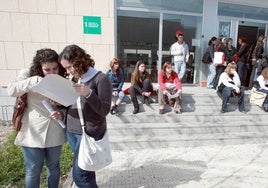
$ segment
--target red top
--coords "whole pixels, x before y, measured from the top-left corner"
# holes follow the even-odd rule
[[[180,81],[178,77],[178,74],[174,71],[172,71],[170,77],[168,78],[163,70],[159,72],[158,78],[159,84],[163,91],[167,90],[166,85],[165,87],[165,83],[173,83],[175,84],[177,89],[180,90],[182,89],[182,86]]]

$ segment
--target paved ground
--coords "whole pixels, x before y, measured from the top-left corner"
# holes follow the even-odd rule
[[[264,144],[229,145],[225,146],[207,146],[191,148],[186,148],[150,149],[140,150],[118,151],[113,151],[113,163],[104,169],[97,172],[97,180],[100,188],[188,188],[219,188],[223,187],[234,188],[268,188],[268,143]],[[64,186],[66,188],[70,187],[71,177],[70,175]]]

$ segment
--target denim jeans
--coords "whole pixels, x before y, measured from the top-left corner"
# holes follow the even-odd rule
[[[72,170],[73,175],[73,179],[76,185],[80,188],[98,188],[96,181],[95,171],[86,171],[79,168],[78,163],[78,158],[79,148],[81,140],[81,134],[77,134],[67,131],[67,138],[72,150],[74,154],[73,165],[73,172]]]
[[[26,183],[26,188],[39,188],[40,184],[40,176],[41,174],[44,161],[45,159],[48,174],[47,176],[48,184],[48,188],[56,188],[59,186],[60,172],[60,162],[59,164],[61,149],[62,146],[55,146],[57,147],[44,148],[40,148],[22,147],[22,149],[24,157],[24,161],[26,169],[26,175],[25,179]]]
[[[209,73],[208,71],[207,84],[207,88],[213,88],[214,84],[214,80],[216,75],[216,68],[213,64],[212,61],[209,65],[208,63]]]
[[[223,88],[222,92],[217,91],[217,93],[222,99],[222,110],[226,112],[227,112],[227,104],[229,100],[229,98],[233,96],[232,93],[231,88],[229,87],[224,87],[224,90]],[[245,90],[241,89],[239,94],[235,95],[238,96],[238,101],[239,109],[240,111],[244,111],[245,110],[244,99],[244,91]]]
[[[176,72],[177,72],[179,78],[181,81],[185,73],[186,69],[186,63],[182,61],[175,61],[174,63],[175,69],[174,67],[175,71]]]

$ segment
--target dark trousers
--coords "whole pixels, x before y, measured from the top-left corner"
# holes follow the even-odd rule
[[[132,86],[130,88],[130,94],[131,100],[133,104],[134,108],[139,108],[138,100],[137,99],[137,95],[142,95],[142,94],[139,90]],[[148,79],[146,79],[143,81],[143,85],[142,90],[144,92],[151,92],[153,89],[151,83],[152,82]]]
[[[216,89],[218,84],[219,78],[221,74],[222,73],[223,73],[226,67],[224,66],[216,66],[216,73],[213,87]]]

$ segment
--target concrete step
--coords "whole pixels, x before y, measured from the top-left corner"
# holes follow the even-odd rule
[[[205,111],[206,113],[211,112],[219,111],[221,108],[221,103],[215,104],[216,103],[211,104],[207,103],[197,105],[192,103],[186,104],[183,101],[181,104],[182,112],[190,112],[201,113],[201,114]],[[140,111],[138,112],[154,112],[158,113],[159,111],[159,104],[155,103],[149,105],[149,106],[139,103],[139,107]],[[118,109],[122,114],[128,113],[132,113],[134,108],[132,104],[121,104]],[[258,106],[249,104],[245,104],[245,106],[246,110],[250,112],[253,111],[263,111]],[[229,103],[228,106],[228,111],[233,112],[231,111],[235,111],[238,107],[239,106],[235,103]],[[166,104],[164,108],[165,108],[165,112],[169,112],[173,111],[173,107],[170,106]]]
[[[191,103],[198,104],[202,105],[208,103],[221,103],[221,98],[217,95],[215,91],[211,92],[213,93],[206,93],[208,94],[200,93],[202,94],[198,93],[196,94],[192,92],[182,94],[182,102],[184,102],[186,104]],[[152,95],[154,96],[150,96],[150,101],[153,103],[158,103],[158,96],[156,95]],[[244,97],[245,103],[249,103],[250,93],[251,92],[246,92]],[[125,103],[130,104],[131,102],[130,95],[126,95],[123,101]],[[137,97],[139,102],[142,103],[143,99],[143,97],[139,95]],[[236,97],[232,97],[231,99],[230,97],[230,101],[238,101],[234,98]]]
[[[135,136],[128,136],[120,137],[118,136],[114,137],[109,134],[109,138],[112,150],[118,150],[141,149],[146,149],[150,148],[152,149],[172,147],[194,147],[208,145],[230,145],[239,144],[260,143],[264,143],[268,141],[268,132],[240,132],[238,133],[219,133],[207,134],[185,135],[173,135],[153,136],[149,135]]]
[[[234,121],[229,124],[222,122],[218,122],[213,124],[213,126],[211,122],[206,122],[201,124],[198,122],[194,122],[190,124],[184,123],[165,123],[163,126],[163,123],[144,123],[141,125],[130,123],[125,125],[119,124],[109,125],[108,129],[110,136],[136,136],[149,135],[153,136],[174,135],[183,135],[206,134],[222,133],[237,132],[268,132],[268,127],[267,122],[262,121],[260,122],[248,122]]]
[[[167,147],[190,146],[198,146],[212,144],[231,144],[265,142],[268,138],[267,113],[257,106],[249,104],[250,91],[245,91],[245,107],[248,112],[246,115],[238,111],[237,98],[231,97],[228,106],[228,112],[223,114],[219,112],[222,101],[215,91],[205,88],[188,86],[183,88],[183,92],[181,105],[182,109],[182,114],[175,114],[172,107],[165,105],[165,114],[159,116],[159,106],[156,95],[151,97],[153,103],[149,105],[142,104],[142,97],[139,98],[140,113],[132,115],[133,106],[128,95],[119,108],[121,115],[108,115],[107,119],[109,134],[112,149],[120,150]]]
[[[145,104],[140,107],[140,113],[134,115],[132,114],[133,108],[130,104],[126,107],[126,111],[123,111],[121,115],[116,116],[116,115],[107,115],[107,121],[109,124],[118,123],[126,124],[127,123],[160,123],[175,122],[180,123],[185,122],[189,123],[193,122],[197,122],[201,123],[206,122],[214,123],[219,121],[222,122],[229,122],[230,120],[235,121],[247,121],[251,122],[262,121],[267,121],[267,113],[265,112],[257,106],[246,105],[247,114],[243,114],[237,109],[237,105],[228,105],[228,112],[221,114],[219,111],[221,106],[196,106],[182,107],[182,114],[175,114],[171,108],[165,108],[169,111],[162,115],[159,115],[159,109],[158,105],[152,105],[148,108]]]

